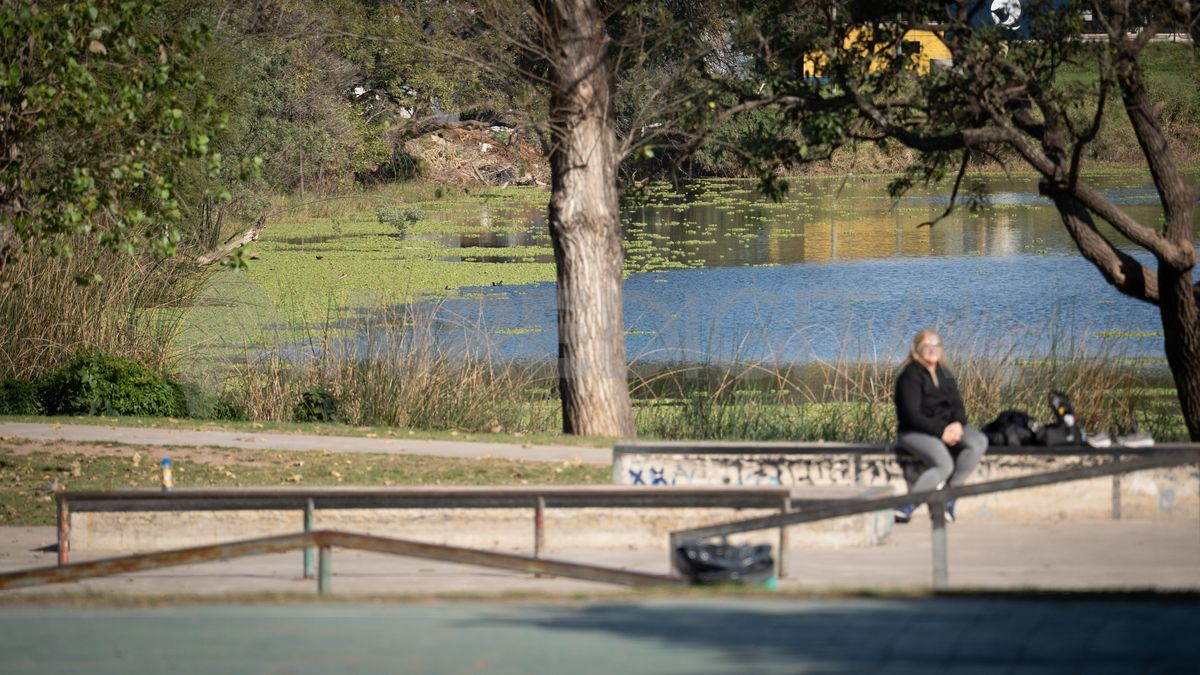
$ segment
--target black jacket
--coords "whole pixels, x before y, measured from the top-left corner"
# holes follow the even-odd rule
[[[916,362],[909,362],[896,378],[894,399],[898,417],[898,432],[917,431],[940,438],[946,426],[955,421],[965,425],[967,420],[963,403],[952,374],[940,364],[936,366],[938,386],[934,385],[932,377],[927,368]]]

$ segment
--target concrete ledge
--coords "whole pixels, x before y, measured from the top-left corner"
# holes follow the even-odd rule
[[[848,452],[831,447],[828,453],[746,452],[721,452],[722,448],[707,448],[702,452],[660,452],[619,445],[614,451],[613,478],[616,485],[650,484],[700,486],[737,485],[777,485],[803,487],[851,487],[888,486],[900,495],[908,491],[903,468],[891,452]],[[1107,519],[1112,517],[1113,480],[1106,477],[994,494],[962,500],[957,515],[968,518],[998,518],[1022,522],[1050,521],[1068,518]],[[1150,519],[1195,519],[1200,512],[1200,472],[1195,465],[1147,471],[1120,476],[1119,489],[1122,517]],[[985,457],[971,481],[994,480],[1111,461],[1108,455],[1062,455],[1054,456],[1007,454]]]

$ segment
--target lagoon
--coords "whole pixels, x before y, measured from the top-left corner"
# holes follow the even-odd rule
[[[1152,363],[1163,357],[1157,308],[1121,296],[1077,253],[1049,201],[1037,195],[1034,180],[989,178],[974,187],[983,197],[933,226],[919,226],[944,210],[947,189],[917,189],[896,203],[886,195],[886,178],[835,177],[793,180],[786,200],[776,204],[757,196],[750,181],[698,181],[678,194],[664,186],[654,187],[624,211],[627,257],[625,308],[628,354],[634,363],[806,362],[840,360],[895,361],[903,357],[909,337],[924,326],[942,330],[953,353],[962,356],[1003,351],[1041,359],[1058,350],[1082,349]],[[558,353],[554,283],[505,284],[502,264],[497,266],[496,285],[464,289],[464,296],[423,304],[441,317],[441,339],[448,345],[484,330],[496,353],[520,360],[552,359]],[[481,239],[477,233],[441,237],[444,244],[488,248],[487,261],[528,260],[528,246],[547,240],[541,214],[530,210],[526,226],[506,235]],[[1090,179],[1102,192],[1144,223],[1158,224],[1161,218],[1152,184],[1143,176],[1124,173]],[[1113,232],[1104,230],[1143,262],[1150,260]],[[521,257],[503,255],[509,245],[522,246]]]

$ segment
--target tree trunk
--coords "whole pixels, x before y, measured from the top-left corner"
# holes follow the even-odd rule
[[[1200,441],[1200,313],[1191,280],[1192,272],[1190,268],[1182,273],[1165,264],[1159,263],[1159,273],[1160,307],[1164,338],[1165,353],[1175,382],[1178,398],[1191,441]]]
[[[544,6],[546,49],[552,56],[550,119],[552,191],[547,215],[556,262],[559,341],[559,378],[564,433],[625,438],[635,435],[628,385],[622,300],[623,251],[616,180],[617,148],[610,106],[611,76],[603,18],[595,0],[549,0]]]

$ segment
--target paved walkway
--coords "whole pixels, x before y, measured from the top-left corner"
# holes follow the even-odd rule
[[[521,675],[569,673],[573,675],[843,673],[1178,673],[1192,675],[1200,658],[1200,615],[1194,602],[1152,600],[992,599],[970,598],[797,600],[652,598],[638,601],[566,603],[478,603],[371,605],[198,606],[130,609],[0,608],[0,671],[10,675],[21,673],[389,673]]]
[[[408,438],[373,438],[261,432],[124,427],[107,425],[81,425],[14,422],[0,422],[0,437],[7,436],[38,440],[78,442],[116,442],[134,445],[218,447],[287,451],[327,450],[334,452],[429,455],[433,456],[478,458],[486,455],[506,459],[555,462],[581,460],[587,464],[612,465],[612,449],[566,445],[539,445],[477,441],[449,441]]]
[[[949,576],[952,588],[1083,590],[1110,589],[1200,590],[1200,529],[1195,521],[1077,521],[1031,524],[976,520],[955,522],[948,530]],[[601,593],[625,592],[619,587],[566,579],[544,579],[500,570],[337,549],[333,550],[333,592],[350,596],[460,594],[487,595],[544,594],[567,596],[582,591]],[[932,576],[931,530],[927,519],[921,517],[898,529],[882,545],[826,550],[791,548],[788,573],[780,588],[909,590],[929,588]],[[157,570],[7,592],[0,594],[86,592],[146,595],[245,593],[315,593],[315,581],[302,579],[301,553],[295,552]],[[53,527],[0,527],[0,572],[55,565]],[[667,573],[666,549],[567,549],[554,547],[550,536],[547,557],[657,573]],[[130,551],[72,551],[72,562],[126,554]]]

